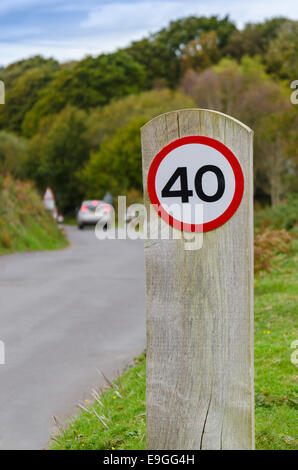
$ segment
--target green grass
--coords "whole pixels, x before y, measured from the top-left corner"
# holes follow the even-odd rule
[[[294,321],[298,316],[298,276],[297,272],[298,252],[298,240],[295,240],[290,255],[277,255],[271,273],[260,273],[255,283],[255,381],[256,403],[256,449],[298,449],[297,408],[297,368],[290,361],[292,341],[298,339],[298,335]],[[136,359],[136,365],[115,381],[114,386],[99,397],[102,406],[96,401],[85,411],[81,410],[71,423],[51,444],[51,449],[145,449],[145,356]],[[93,407],[98,415],[105,415],[106,428],[90,408]]]
[[[295,240],[291,255],[277,255],[274,268],[270,273],[261,274],[255,282],[255,380],[256,402],[256,426],[257,448],[262,449],[298,449],[298,422],[297,381],[298,375],[297,367],[291,363],[290,358],[292,352],[291,343],[298,338],[297,326],[298,314],[298,240]]]
[[[20,251],[43,250],[59,249],[65,247],[68,243],[63,233],[54,221],[49,213],[45,210],[40,197],[34,188],[27,182],[16,181],[9,177],[0,179],[0,254],[6,254]]]
[[[110,449],[122,449],[133,450],[144,449],[145,443],[145,355],[135,359],[135,366],[129,369],[113,383],[113,387],[109,389],[99,396],[91,395],[92,404],[84,403],[86,410],[81,410],[76,418],[62,434],[54,438],[51,445],[51,449],[64,449],[68,450],[89,449],[99,450]],[[96,399],[100,399],[101,405]]]

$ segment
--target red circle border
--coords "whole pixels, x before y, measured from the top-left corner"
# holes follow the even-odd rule
[[[227,222],[234,214],[240,205],[244,191],[244,176],[239,161],[229,148],[217,140],[206,136],[187,136],[175,140],[166,145],[154,158],[149,169],[148,176],[147,185],[149,197],[151,202],[161,218],[175,228],[188,232],[207,232],[215,229]],[[157,196],[155,186],[155,179],[158,168],[163,159],[174,149],[186,144],[192,144],[194,143],[206,145],[212,147],[217,150],[227,159],[231,166],[235,177],[235,192],[232,200],[226,211],[217,218],[204,224],[190,224],[184,223],[174,218],[163,209]]]

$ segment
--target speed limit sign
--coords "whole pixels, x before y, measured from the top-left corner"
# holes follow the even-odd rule
[[[239,161],[230,149],[222,143],[212,138],[204,136],[186,136],[178,139],[168,144],[155,156],[150,167],[148,175],[148,192],[150,200],[160,216],[172,226],[190,232],[206,232],[217,228],[227,222],[237,210],[241,202],[244,189],[244,177]],[[199,218],[200,212],[194,209],[199,205],[203,205],[203,223]]]

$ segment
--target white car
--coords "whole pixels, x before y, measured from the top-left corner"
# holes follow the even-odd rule
[[[111,218],[111,212],[112,206],[104,201],[95,200],[89,201],[84,201],[81,206],[78,212],[77,217],[77,224],[79,229],[83,229],[86,225],[96,225],[99,221],[105,229],[106,228]]]

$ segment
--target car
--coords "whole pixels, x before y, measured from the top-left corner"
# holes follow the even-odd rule
[[[112,206],[104,201],[98,200],[88,200],[83,202],[78,212],[77,217],[77,222],[78,228],[82,230],[85,226],[96,225],[99,221],[105,229],[106,229],[111,219],[111,214]]]

